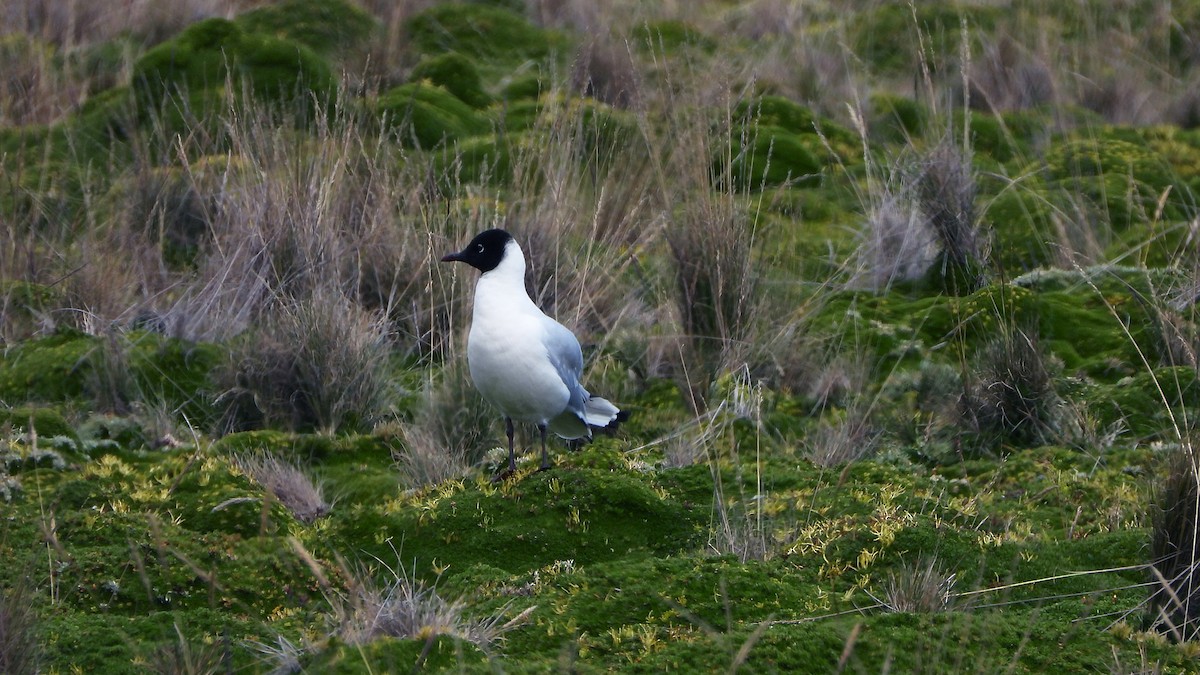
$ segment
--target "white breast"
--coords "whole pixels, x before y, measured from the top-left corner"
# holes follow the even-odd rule
[[[503,414],[518,422],[545,424],[564,411],[571,394],[550,360],[543,342],[545,327],[543,314],[529,298],[524,288],[524,264],[518,247],[513,243],[520,265],[508,265],[513,256],[507,256],[500,266],[480,278],[475,293],[472,324],[468,338],[468,364],[473,382],[483,397]]]

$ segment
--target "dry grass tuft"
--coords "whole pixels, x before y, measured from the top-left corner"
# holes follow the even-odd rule
[[[175,639],[158,645],[152,649],[143,657],[149,671],[163,675],[216,675],[227,670],[229,656],[221,643],[210,643],[186,637],[177,622],[174,626]]]
[[[858,252],[858,261],[849,283],[853,286],[884,292],[897,282],[913,281],[922,277],[936,259],[936,249],[934,238],[911,196],[900,190],[888,189],[876,197],[867,214]]]
[[[402,428],[403,446],[393,451],[393,458],[405,484],[412,488],[431,485],[460,476],[468,469],[481,462],[493,445],[501,417],[475,391],[468,375],[464,358],[454,357],[438,377],[429,378],[422,392],[419,408],[412,422]]]
[[[390,336],[385,317],[365,310],[337,291],[323,291],[305,300],[282,303],[260,328],[234,346],[232,362],[216,377],[225,391],[219,398],[226,406],[226,427],[236,429],[265,424],[279,424],[293,428],[314,428],[324,431],[367,428],[390,413],[397,387],[390,374]]]
[[[808,436],[806,446],[806,456],[816,465],[828,468],[842,465],[872,456],[878,449],[881,438],[881,432],[871,421],[865,406],[859,405],[848,410],[843,414],[831,417],[827,415],[822,418],[812,433]]]
[[[1013,327],[1003,327],[998,335],[981,349],[974,371],[975,381],[960,402],[960,410],[965,422],[979,433],[984,444],[1006,443],[1021,446],[1034,446],[1061,440],[1068,434],[1062,401],[1055,388],[1055,376],[1060,367],[1041,347],[1036,334]]]
[[[680,369],[696,410],[704,410],[712,380],[755,360],[756,323],[764,303],[754,258],[758,222],[738,194],[755,186],[732,185],[733,145],[731,121],[728,116],[716,131],[710,129],[707,121],[684,116],[678,123],[682,140],[678,142],[667,169],[674,174],[673,189],[679,190],[678,208],[664,214],[667,222],[664,234],[673,266],[674,302],[681,331],[683,359],[690,374]]]
[[[629,47],[602,33],[594,36],[581,46],[572,65],[572,86],[575,91],[619,108],[635,107],[639,101],[639,71]]]
[[[0,673],[35,673],[39,671],[38,665],[41,659],[41,648],[37,634],[37,617],[25,589],[20,586],[0,591]]]
[[[1197,529],[1199,525],[1197,506],[1200,501],[1200,465],[1190,442],[1185,442],[1173,455],[1167,465],[1167,472],[1157,488],[1153,500],[1155,514],[1151,542],[1153,580],[1159,584],[1151,599],[1155,626],[1180,642],[1200,638],[1200,557],[1198,551]]]
[[[505,623],[502,618],[507,606],[489,616],[477,618],[468,616],[468,603],[463,599],[445,600],[434,587],[416,579],[401,568],[389,569],[390,579],[382,585],[368,579],[357,579],[347,606],[342,608],[337,633],[339,638],[350,644],[361,645],[380,637],[429,640],[438,636],[449,636],[467,641],[489,652],[503,637],[506,632],[520,623],[524,614]]]
[[[969,148],[960,147],[947,138],[918,160],[913,181],[919,206],[938,242],[940,254],[936,265],[940,265],[939,276],[946,279],[948,290],[962,295],[978,289],[984,283],[983,268],[984,258],[975,205],[977,190]]]
[[[321,485],[298,466],[269,453],[256,453],[237,457],[234,461],[235,466],[254,481],[267,490],[298,519],[306,523],[310,523],[328,514],[333,506],[325,500]]]
[[[1058,87],[1053,69],[1042,57],[1028,49],[1011,36],[1002,34],[986,42],[982,48],[982,56],[972,62],[969,73],[970,98],[972,106],[994,112],[1021,110],[1054,103],[1059,97]]]
[[[948,573],[943,565],[936,557],[921,558],[913,564],[895,572],[890,572],[884,585],[883,596],[880,600],[887,609],[894,612],[929,613],[946,611],[954,607],[955,599],[953,591],[957,575],[953,573]]]

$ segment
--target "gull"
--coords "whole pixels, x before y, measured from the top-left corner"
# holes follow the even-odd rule
[[[491,228],[477,235],[463,250],[442,257],[441,262],[463,262],[483,272],[476,285],[471,326],[468,337],[467,352],[469,370],[473,383],[483,397],[504,416],[509,453],[508,468],[500,477],[515,473],[514,422],[536,424],[541,440],[542,461],[540,471],[551,468],[545,444],[548,431],[564,439],[590,438],[592,428],[612,429],[628,415],[607,400],[591,395],[580,382],[584,362],[579,342],[571,331],[542,312],[530,297],[525,286],[526,262],[520,245],[507,231]]]

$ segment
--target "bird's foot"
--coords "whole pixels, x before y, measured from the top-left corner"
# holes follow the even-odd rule
[[[545,462],[539,467],[538,472],[544,472],[553,469],[553,464],[549,463],[550,462]]]
[[[517,472],[512,468],[506,468],[493,476],[491,480],[492,484],[497,484],[509,479]]]

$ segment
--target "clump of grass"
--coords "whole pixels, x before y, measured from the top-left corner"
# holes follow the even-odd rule
[[[969,73],[970,99],[973,106],[993,112],[1020,110],[1053,103],[1059,96],[1058,87],[1053,70],[1040,55],[1030,50],[1010,35],[1002,34],[991,40],[986,39],[982,49],[982,57],[973,61]]]
[[[709,548],[719,555],[734,555],[743,563],[752,560],[766,560],[774,554],[771,537],[773,519],[767,512],[766,503],[767,497],[762,466],[763,394],[761,387],[752,383],[749,368],[744,367],[729,377],[725,394],[720,403],[711,412],[712,419],[718,422],[709,429],[709,442],[719,439],[731,443],[728,456],[716,446],[706,446],[704,450],[713,482],[713,499],[714,521],[710,529]],[[734,423],[751,424],[755,430],[754,450],[755,456],[753,483],[744,476]],[[727,457],[737,469],[732,484],[723,476],[723,466]],[[753,494],[748,494],[747,485],[751,486]]]
[[[884,189],[867,213],[861,243],[858,249],[858,264],[850,282],[852,286],[860,286],[879,291],[886,290],[897,282],[911,282],[923,276],[936,259],[936,248],[934,238],[908,190],[898,187]]]
[[[623,109],[637,104],[639,91],[639,72],[628,47],[612,39],[603,30],[581,46],[573,63],[572,84],[574,89],[584,95],[592,97]]]
[[[734,144],[732,120],[728,116],[713,132],[706,121],[687,118],[678,121],[681,137],[668,169],[676,174],[673,189],[681,191],[680,208],[669,215],[664,233],[672,265],[674,298],[683,344],[683,359],[690,364],[683,383],[689,388],[691,402],[697,411],[705,409],[711,383],[723,373],[729,373],[756,359],[751,348],[755,343],[756,322],[763,304],[762,290],[753,260],[758,227],[756,217],[738,196],[759,186],[733,184]]]
[[[893,612],[928,613],[948,611],[955,605],[955,597],[953,591],[957,576],[955,573],[948,573],[942,563],[935,557],[925,557],[896,571],[889,572],[883,590],[883,597],[879,599],[885,608]]]
[[[828,468],[845,464],[873,455],[880,445],[881,433],[871,422],[866,406],[857,405],[839,415],[827,416],[819,421],[816,428],[808,437],[806,445],[806,456],[816,465]]]
[[[115,328],[106,331],[88,362],[90,367],[86,371],[87,387],[95,399],[98,410],[120,414],[128,413],[132,402],[139,399],[138,386],[131,373],[128,354],[128,344]]]
[[[388,570],[390,577],[383,585],[371,580],[358,579],[352,591],[348,610],[343,612],[337,632],[339,637],[349,644],[360,645],[383,636],[406,639],[430,639],[440,636],[449,636],[467,641],[489,652],[503,637],[506,632],[520,623],[527,612],[507,622],[503,621],[504,608],[486,617],[475,618],[468,616],[468,604],[463,598],[448,600],[440,595],[435,587],[414,578],[402,568]]]
[[[41,647],[37,633],[37,617],[26,591],[19,585],[11,589],[4,589],[0,594],[0,673],[38,673],[41,659]]]
[[[290,640],[282,636],[276,636],[274,643],[266,643],[255,640],[247,641],[247,646],[259,655],[258,659],[259,663],[269,667],[270,675],[288,675],[303,672],[302,658],[306,655],[306,648],[295,644]]]
[[[257,453],[237,457],[234,462],[237,468],[269,492],[297,518],[303,522],[310,523],[326,515],[332,507],[325,499],[321,485],[299,467],[270,453]]]
[[[501,418],[474,390],[468,374],[464,358],[453,358],[439,376],[430,378],[422,391],[418,411],[413,421],[402,428],[403,446],[393,451],[393,459],[406,484],[412,487],[431,485],[462,475],[467,469],[481,462],[490,448]]]
[[[177,622],[174,626],[175,639],[155,646],[143,657],[149,670],[164,675],[216,675],[227,669],[228,655],[220,643],[209,644],[196,640],[187,638]]]
[[[975,379],[959,406],[965,422],[975,429],[985,447],[1005,443],[1021,446],[1037,445],[1062,439],[1066,432],[1062,401],[1056,390],[1054,377],[1059,365],[1041,347],[1036,334],[1014,327],[1004,327],[997,336],[981,348],[974,375]]]
[[[968,145],[960,147],[949,139],[944,139],[918,161],[913,181],[918,202],[930,229],[936,236],[940,252],[932,273],[948,291],[957,294],[966,294],[978,289],[984,282],[983,254],[975,204],[977,189]]]
[[[383,316],[365,310],[337,290],[323,290],[304,300],[282,304],[260,329],[234,347],[232,363],[218,377],[226,383],[226,392],[220,397],[226,404],[227,427],[236,428],[251,427],[261,423],[282,424],[296,429],[313,428],[328,432],[343,429],[367,428],[390,412],[396,388],[390,373],[389,330]]]
[[[1158,587],[1151,599],[1155,626],[1180,642],[1200,638],[1200,565],[1197,547],[1197,505],[1200,501],[1200,464],[1190,443],[1184,443],[1174,454],[1167,464],[1167,472],[1154,494],[1154,517],[1151,544],[1153,581],[1158,581]]]
[[[714,495],[714,508],[717,518],[710,536],[708,546],[711,551],[719,555],[733,555],[743,564],[751,560],[764,561],[774,552],[769,539],[768,528],[757,511],[758,505],[752,507],[743,502],[727,502],[725,493],[719,490]]]

